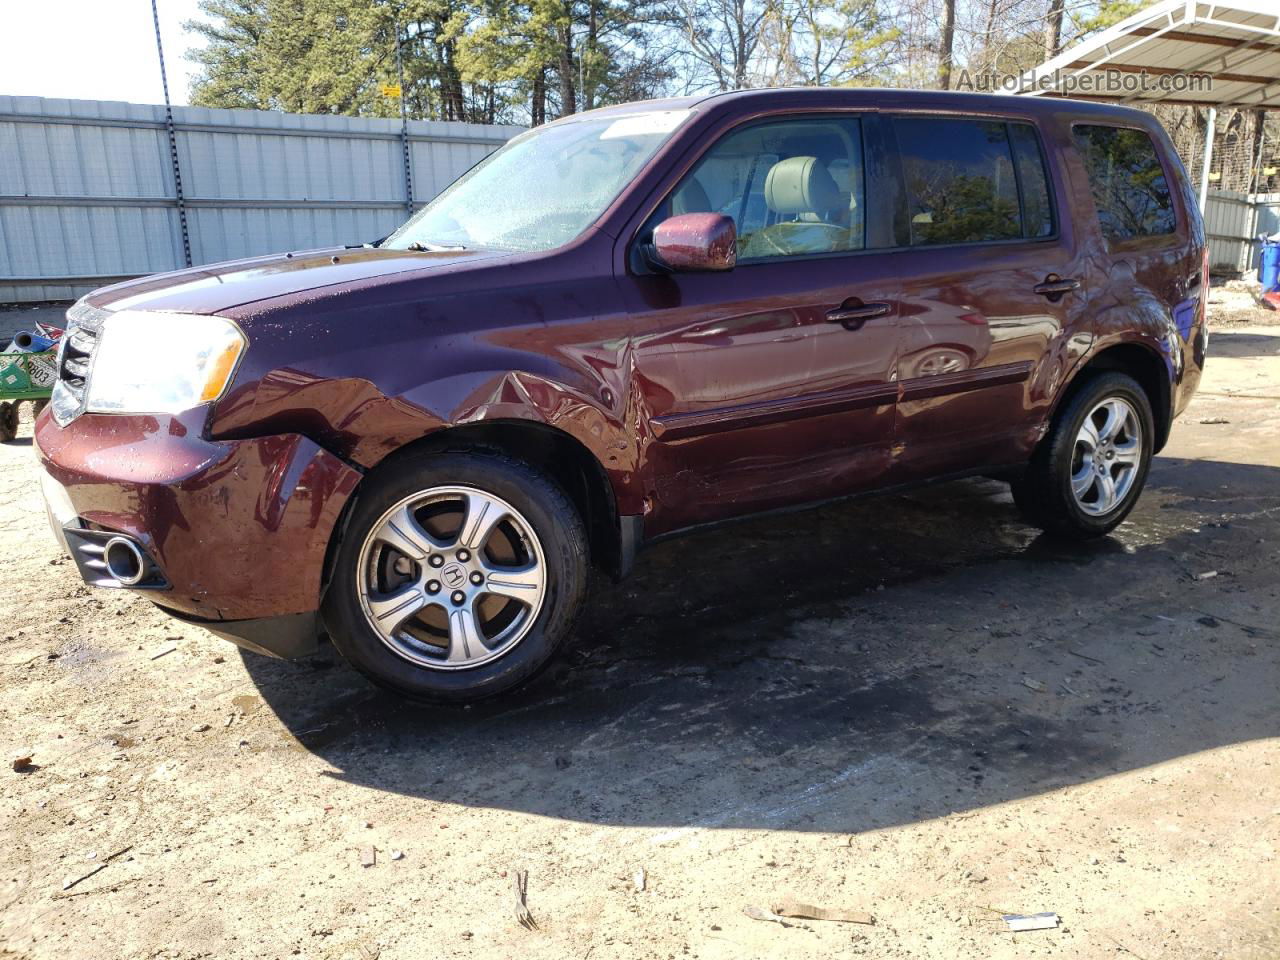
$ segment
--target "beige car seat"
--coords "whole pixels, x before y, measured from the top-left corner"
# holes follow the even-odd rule
[[[767,175],[764,188],[766,206],[780,220],[743,238],[739,255],[744,258],[799,255],[843,250],[850,248],[850,229],[836,221],[842,209],[848,210],[849,201],[843,198],[837,185],[825,166],[814,156],[796,156],[774,163]]]
[[[840,157],[828,164],[828,170],[836,184],[841,196],[841,205],[838,211],[833,212],[833,220],[850,230],[850,249],[860,249],[864,246],[863,237],[863,214],[857,199],[861,184],[855,185],[855,176],[860,180],[861,174],[860,167],[855,175],[855,169],[848,158]]]

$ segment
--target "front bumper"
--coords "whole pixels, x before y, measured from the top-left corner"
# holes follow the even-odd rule
[[[54,527],[70,526],[60,537],[64,547],[93,537],[77,536],[75,530],[116,532],[134,540],[153,561],[157,576],[144,595],[180,618],[200,624],[253,650],[285,656],[307,652],[306,635],[315,638],[326,551],[342,510],[360,480],[360,473],[300,434],[288,434],[233,441],[204,440],[205,410],[174,416],[82,415],[64,428],[56,425],[46,410],[35,423],[37,456],[53,484],[44,481]],[[109,586],[91,577],[77,555],[85,581]]]

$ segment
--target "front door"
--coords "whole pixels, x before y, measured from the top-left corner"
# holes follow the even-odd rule
[[[705,154],[649,221],[650,227],[672,213],[717,211],[734,218],[738,233],[739,266],[725,273],[668,273],[635,271],[621,279],[627,306],[634,317],[636,378],[644,434],[649,513],[644,528],[647,536],[745,513],[841,495],[881,483],[888,470],[895,401],[897,284],[889,255],[867,252],[862,130],[857,116],[825,116],[758,122],[728,133]]]

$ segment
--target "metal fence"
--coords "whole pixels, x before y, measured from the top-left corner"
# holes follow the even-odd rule
[[[398,120],[184,107],[173,107],[172,150],[164,106],[0,96],[0,303],[68,299],[118,279],[252,255],[381,238],[464,171],[520,131],[520,127],[475,125],[456,122],[410,121],[404,136]]]
[[[1248,195],[1229,191],[1212,191],[1207,194],[1203,216],[1208,243],[1210,269],[1216,274],[1233,274],[1242,273],[1249,269],[1252,262],[1257,218],[1256,207]]]
[[[1252,274],[1258,269],[1260,246],[1256,238],[1261,234],[1271,235],[1280,231],[1280,194],[1247,194],[1228,191],[1212,191],[1207,194],[1204,216],[1212,272],[1230,276]]]
[[[1256,228],[1257,233],[1269,236],[1280,233],[1280,193],[1265,194],[1255,195],[1253,199],[1257,213]]]

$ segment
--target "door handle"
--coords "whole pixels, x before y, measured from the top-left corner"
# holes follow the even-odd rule
[[[1079,288],[1081,284],[1077,279],[1063,278],[1051,273],[1046,277],[1045,281],[1033,287],[1033,291],[1037,294],[1044,296],[1052,302],[1059,300],[1062,296]]]
[[[857,330],[868,320],[888,315],[891,311],[891,304],[884,302],[876,302],[864,303],[854,298],[846,301],[838,308],[828,312],[825,317],[829,322],[842,324],[847,330]]]

